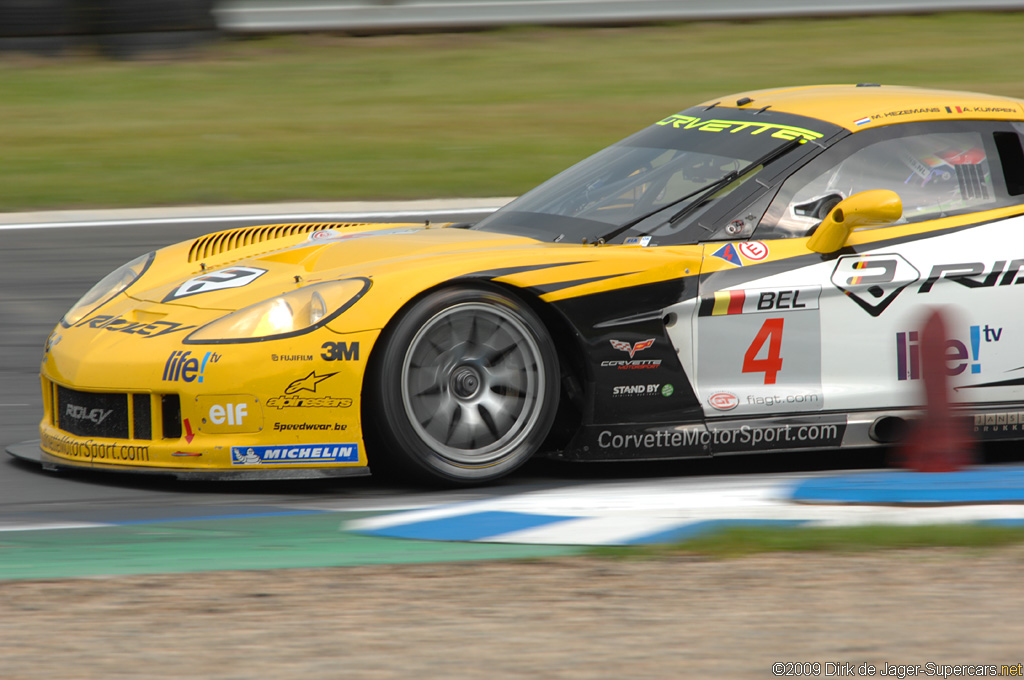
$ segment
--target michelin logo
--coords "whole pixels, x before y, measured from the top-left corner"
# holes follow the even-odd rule
[[[278,447],[270,446],[232,447],[231,453],[232,465],[307,464],[357,462],[359,458],[358,444],[322,444]]]

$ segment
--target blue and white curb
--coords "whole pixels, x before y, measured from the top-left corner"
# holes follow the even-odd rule
[[[982,522],[1024,526],[1024,467],[991,467],[955,473],[917,473],[895,470],[847,474],[825,473],[676,478],[642,481],[584,484],[440,506],[353,520],[344,529],[360,534],[385,537],[450,541],[564,545],[632,545],[677,541],[728,526],[752,525],[799,526],[915,525]]]
[[[824,503],[891,504],[951,504],[1024,503],[1024,467],[995,466],[973,468],[947,473],[920,473],[902,470],[892,470],[836,475],[803,481],[794,488],[791,497],[796,502]]]

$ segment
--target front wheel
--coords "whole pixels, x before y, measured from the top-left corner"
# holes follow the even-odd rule
[[[535,453],[545,439],[557,409],[559,366],[552,340],[537,315],[517,299],[496,290],[458,287],[429,294],[406,311],[384,337],[382,353],[374,362],[371,408],[364,416],[378,436],[370,457],[401,473],[459,484],[475,484],[494,480],[516,469]]]

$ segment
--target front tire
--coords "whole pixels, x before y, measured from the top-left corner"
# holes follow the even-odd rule
[[[406,476],[464,485],[484,483],[502,477],[526,462],[540,448],[554,420],[558,400],[559,366],[553,343],[541,320],[521,301],[495,289],[457,288],[432,292],[409,308],[385,334],[382,352],[374,361],[372,407],[366,415],[377,435],[370,461]]]

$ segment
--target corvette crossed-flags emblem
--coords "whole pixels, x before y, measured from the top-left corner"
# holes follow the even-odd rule
[[[654,344],[655,338],[650,338],[631,345],[627,342],[615,340],[610,340],[611,345],[616,349],[622,351],[626,351],[632,359],[635,353],[648,348]]]

